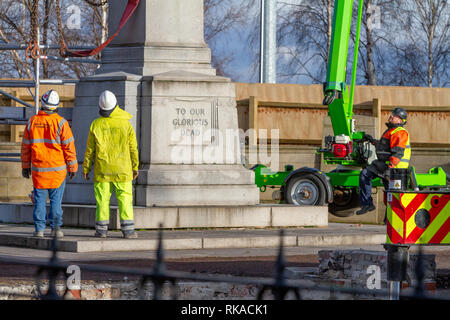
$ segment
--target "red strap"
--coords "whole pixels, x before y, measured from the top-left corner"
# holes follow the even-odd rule
[[[92,50],[74,51],[67,51],[67,56],[76,57],[83,57],[92,56],[97,54],[101,51],[116,37],[119,32],[123,27],[131,16],[139,4],[139,0],[128,0],[128,2],[121,19],[119,23],[119,26],[116,32],[112,36],[108,38],[108,40],[99,46]]]

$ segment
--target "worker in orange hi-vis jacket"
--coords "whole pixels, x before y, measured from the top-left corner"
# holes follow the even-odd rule
[[[392,112],[386,124],[387,129],[383,134],[380,140],[376,140],[368,134],[364,135],[364,139],[369,141],[376,146],[376,151],[377,159],[361,171],[359,182],[359,197],[362,208],[356,212],[357,216],[376,209],[371,195],[372,187],[372,179],[378,176],[383,178],[383,184],[387,190],[389,186],[389,169],[408,169],[411,156],[411,149],[409,133],[404,127],[407,122],[407,112],[402,108],[395,108]]]
[[[67,120],[56,113],[59,105],[59,96],[56,91],[50,90],[43,95],[41,101],[41,107],[37,115],[30,118],[24,132],[21,148],[22,172],[23,177],[28,179],[31,173],[34,188],[33,192],[34,200],[33,220],[35,225],[35,231],[33,235],[37,237],[43,237],[46,224],[46,202],[48,194],[50,201],[49,223],[52,230],[51,236],[64,237],[61,229],[63,212],[61,206],[65,185],[65,181],[68,170],[70,179],[74,177],[78,167],[73,134]]]

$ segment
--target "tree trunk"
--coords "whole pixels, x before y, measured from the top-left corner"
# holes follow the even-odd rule
[[[430,14],[428,26],[427,39],[428,58],[427,65],[427,81],[428,87],[432,87],[434,69],[433,71],[433,47],[434,33],[436,26],[437,22],[436,21],[436,17],[438,8],[438,4],[433,1],[432,0],[429,4],[430,6],[429,10],[430,10],[429,14]]]
[[[332,8],[332,0],[327,0],[327,11],[328,17],[327,15],[328,20],[328,24],[327,39],[328,40],[327,47],[327,60],[329,55],[330,50],[332,34],[333,13]]]
[[[101,5],[102,15],[102,34],[101,43],[102,43],[106,42],[108,35],[108,23],[107,19],[108,13],[108,7],[107,5],[103,5],[102,7]]]
[[[432,87],[433,83],[435,68],[437,68],[436,61],[433,60],[433,57],[439,55],[443,49],[438,47],[434,48],[433,46],[436,34],[436,29],[441,19],[444,19],[441,15],[442,11],[447,7],[447,0],[430,0],[426,1],[422,0],[415,0],[416,7],[418,12],[418,16],[422,29],[426,34],[426,56],[427,74],[426,81],[428,87]]]
[[[43,40],[42,38],[43,45],[48,45],[48,34],[49,24],[50,8],[50,4],[51,6],[50,0],[45,0],[44,3],[44,12],[43,35]],[[47,79],[49,78],[48,65],[48,60],[43,58],[42,62],[43,74],[43,78]],[[47,55],[48,49],[41,50],[43,55]]]
[[[433,77],[433,35],[434,33],[432,29],[430,35],[429,33],[428,42],[428,57],[427,76],[428,87],[432,87]]]
[[[372,5],[373,1],[371,0],[367,0],[364,5],[365,6],[366,22],[365,26],[367,42],[366,47],[366,65],[367,63],[366,73],[365,77],[366,77],[368,85],[377,85],[377,83],[375,71],[375,67],[373,57],[373,50],[375,45],[373,38],[373,9]]]

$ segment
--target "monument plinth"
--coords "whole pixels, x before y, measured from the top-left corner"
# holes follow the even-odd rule
[[[77,85],[72,127],[75,136],[78,160],[83,162],[90,123],[98,116],[98,97],[103,90],[110,90],[116,94],[119,105],[133,115],[132,123],[138,138],[140,158],[140,174],[135,185],[135,205],[142,206],[216,205],[251,205],[259,203],[259,191],[254,182],[254,172],[243,167],[241,159],[241,142],[239,134],[234,84],[227,78],[217,76],[211,65],[210,51],[203,38],[203,0],[141,0],[134,14],[116,38],[102,53],[102,64],[94,76],[81,79]],[[67,184],[64,203],[95,204],[91,182],[85,182],[79,173],[76,179]],[[110,1],[109,6],[109,31],[115,31],[127,1]]]
[[[141,0],[134,14],[117,36],[102,53],[102,65],[99,72],[104,73],[115,72],[119,69],[125,72],[141,75],[149,75],[161,73],[173,70],[182,70],[212,75],[216,75],[215,71],[211,66],[211,52],[204,40],[203,0],[168,1],[154,0]],[[109,10],[108,29],[112,32],[117,29],[122,14],[126,6],[126,1],[112,1]]]

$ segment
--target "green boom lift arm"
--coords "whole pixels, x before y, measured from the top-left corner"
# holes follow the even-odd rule
[[[367,162],[367,151],[368,147],[367,142],[363,141],[364,132],[355,132],[355,123],[353,117],[353,100],[356,72],[360,30],[362,14],[363,0],[359,0],[358,17],[354,53],[352,79],[350,94],[345,82],[346,76],[348,51],[353,8],[353,0],[336,0],[334,10],[331,42],[328,60],[326,81],[324,84],[324,97],[323,104],[328,106],[328,114],[331,120],[334,136],[329,136],[325,138],[325,148],[317,150],[324,154],[324,162],[330,164],[335,164],[359,166],[364,166]]]
[[[359,182],[360,168],[368,165],[370,153],[370,143],[364,139],[365,132],[356,132],[353,116],[353,101],[356,73],[361,22],[363,6],[363,0],[359,0],[358,14],[350,91],[345,82],[346,78],[347,60],[353,9],[353,0],[335,0],[331,41],[327,69],[327,77],[324,86],[324,95],[323,104],[328,106],[328,114],[331,120],[334,135],[325,137],[324,147],[317,150],[317,153],[323,153],[325,164],[337,164],[341,166],[329,172],[325,173],[313,168],[306,167],[295,169],[290,165],[285,166],[285,171],[275,172],[260,164],[253,167],[255,174],[255,182],[262,192],[266,191],[266,186],[280,186],[279,199],[295,205],[323,205],[327,203],[331,204],[330,212],[339,216],[346,216],[347,214],[337,212],[350,205],[355,198]],[[416,189],[439,188],[446,186],[446,174],[441,167],[433,168],[426,174],[416,174],[412,166],[412,175]],[[374,187],[383,186],[382,181],[377,177],[372,182]]]

